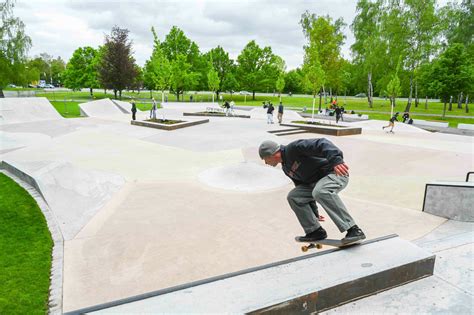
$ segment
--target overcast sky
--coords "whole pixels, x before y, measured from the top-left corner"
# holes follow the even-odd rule
[[[44,52],[55,57],[60,56],[66,61],[72,56],[73,51],[79,47],[88,46],[96,48],[104,43],[104,35],[109,34],[114,25],[131,30],[129,36],[133,41],[134,58],[141,67],[150,56],[153,44],[153,38],[150,28],[154,26],[161,41],[174,25],[183,30],[186,36],[197,44],[202,53],[221,45],[234,61],[245,45],[254,39],[260,47],[270,46],[274,52],[285,60],[288,70],[298,67],[303,63],[303,46],[305,42],[299,21],[305,10],[318,15],[328,15],[335,19],[342,17],[347,25],[344,31],[346,38],[342,51],[345,58],[350,58],[350,45],[355,41],[349,26],[354,19],[357,0],[258,0],[250,1],[242,0],[236,1],[178,0],[174,1],[132,0],[113,1],[103,0],[18,0],[13,13],[26,24],[26,33],[32,38],[33,46],[28,54],[32,57]],[[446,0],[441,0],[439,4],[445,4]]]

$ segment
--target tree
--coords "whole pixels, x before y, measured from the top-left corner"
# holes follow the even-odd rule
[[[310,46],[317,51],[322,69],[326,75],[326,79],[323,85],[323,91],[326,90],[325,86],[326,84],[331,95],[333,91],[338,93],[342,85],[342,75],[341,71],[342,63],[342,59],[340,55],[341,46],[343,45],[345,36],[342,34],[342,28],[346,25],[341,18],[333,22],[331,17],[327,16],[318,16],[307,11],[302,16],[300,22],[303,28],[303,32],[309,43],[307,46]]]
[[[0,16],[1,20],[0,29],[0,97],[4,97],[3,88],[10,83],[20,83],[22,76],[22,73],[24,77],[26,68],[25,65],[27,52],[31,46],[31,38],[24,33],[25,25],[20,19],[13,16],[14,0],[6,0],[2,3],[0,3]]]
[[[434,59],[429,76],[430,82],[428,88],[430,92],[440,97],[444,104],[444,107],[443,118],[446,110],[446,104],[452,95],[456,95],[463,91],[467,91],[472,92],[473,81],[474,79],[473,63],[463,44],[455,43],[447,48],[435,61]]]
[[[193,86],[195,86],[200,76],[199,74],[191,71],[191,64],[187,62],[186,56],[178,53],[177,59],[172,61],[171,62],[171,68],[170,85],[172,92],[176,94],[179,102],[179,95],[184,93],[184,91],[188,90]]]
[[[198,46],[186,36],[182,30],[175,26],[173,26],[161,44],[162,51],[171,64],[171,68],[175,68],[180,64],[185,64],[186,73],[180,70],[179,74],[173,73],[171,76],[173,80],[172,88],[172,92],[176,94],[179,102],[179,95],[184,93],[184,91],[196,88],[206,89],[207,85],[206,79],[207,81],[208,62],[200,54]]]
[[[279,94],[280,101],[281,103],[281,94],[285,86],[285,81],[284,76],[285,78],[285,73],[283,72],[281,72],[275,84],[275,87]]]
[[[278,75],[278,65],[279,59],[272,52],[271,47],[265,47],[262,49],[258,46],[254,40],[251,40],[241,52],[237,59],[237,77],[241,88],[252,91],[254,101],[255,99],[255,91],[264,91],[273,88],[274,83]]]
[[[312,111],[312,119],[314,119],[314,115],[315,101],[317,93],[320,92],[325,83],[326,75],[321,65],[317,48],[313,46],[308,46],[310,47],[306,47],[304,60],[303,71],[304,75],[303,84],[307,90],[310,90],[313,96]],[[319,93],[320,97],[319,104],[319,111],[321,111],[321,93]]]
[[[66,67],[64,75],[64,86],[74,90],[79,90],[82,88],[90,88],[91,99],[93,96],[93,88],[99,87],[97,67],[97,50],[91,47],[88,46],[77,48],[74,52]]]
[[[386,88],[385,94],[389,97],[391,105],[391,118],[393,115],[393,109],[395,105],[395,101],[397,96],[399,96],[401,91],[400,80],[398,76],[398,72],[400,67],[401,59],[400,57],[395,73],[392,76],[392,77]]]
[[[212,90],[212,102],[214,102],[214,93],[218,90],[220,85],[220,80],[217,72],[212,66],[207,75],[208,81],[208,85],[211,92]]]
[[[410,83],[409,96],[405,110],[406,112],[410,112],[413,88],[415,91],[415,107],[418,107],[418,91],[417,72],[421,64],[428,62],[433,52],[436,47],[435,43],[437,39],[439,31],[438,22],[438,17],[435,11],[435,0],[406,0],[405,3],[406,6],[404,15],[406,16],[404,28],[408,35],[407,56],[406,61],[407,67],[410,72]]]
[[[152,26],[152,31],[154,38],[154,47],[152,55],[145,65],[144,79],[147,84],[151,90],[156,89],[161,91],[162,103],[164,102],[164,91],[169,88],[170,84],[171,72],[171,67],[170,63],[165,54],[163,50],[160,42],[153,27]]]
[[[234,72],[230,72],[228,73],[227,73],[223,82],[222,81],[221,90],[224,91],[228,91],[232,94],[237,90],[239,89],[239,83],[235,77],[236,76],[232,73]]]
[[[284,81],[285,79],[285,84],[284,91],[288,93],[290,92],[295,93],[302,93],[303,91],[302,82],[303,78],[303,74],[300,68],[296,68],[298,69],[291,70],[286,73],[285,76]]]
[[[117,93],[118,91],[121,100],[122,91],[131,85],[137,74],[135,66],[135,61],[132,55],[132,43],[128,38],[129,30],[114,26],[112,29],[111,35],[106,35],[103,54],[98,66],[99,77],[102,84],[105,88],[113,89],[115,98],[117,98]]]
[[[226,80],[226,77],[232,72],[234,65],[233,60],[229,58],[229,54],[226,52],[224,50],[221,46],[216,46],[218,47],[212,49],[204,55],[205,59],[208,60],[215,71],[217,71],[218,77],[220,81],[220,86],[216,89],[217,97],[219,96],[219,92],[224,90],[223,85]]]
[[[356,16],[351,26],[355,37],[355,41],[351,48],[354,55],[354,61],[360,68],[364,70],[367,75],[367,94],[369,107],[373,108],[373,74],[378,64],[379,64],[377,60],[380,52],[382,50],[380,26],[380,22],[382,13],[381,8],[382,4],[382,0],[378,0],[373,3],[368,0],[359,0],[356,9]]]

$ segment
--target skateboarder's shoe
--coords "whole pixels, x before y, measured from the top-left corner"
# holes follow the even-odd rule
[[[298,238],[300,241],[305,242],[310,242],[315,241],[322,240],[327,238],[327,234],[325,230],[321,227],[316,230],[312,232]]]
[[[367,238],[366,237],[362,230],[356,225],[355,225],[348,230],[346,235],[341,241],[345,243],[348,243],[360,240]]]

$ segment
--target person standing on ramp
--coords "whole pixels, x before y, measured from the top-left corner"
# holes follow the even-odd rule
[[[347,231],[346,235],[341,241],[347,243],[365,239],[365,235],[348,212],[338,193],[347,186],[349,179],[348,167],[343,160],[343,152],[331,142],[324,138],[317,139],[303,139],[294,141],[285,146],[269,140],[262,142],[259,148],[259,154],[266,164],[276,167],[281,162],[283,171],[295,184],[295,188],[289,192],[287,199],[290,206],[295,213],[306,235],[299,237],[300,241],[309,242],[327,239],[327,234],[318,221],[318,213],[315,201],[319,203],[326,211],[341,233]]]

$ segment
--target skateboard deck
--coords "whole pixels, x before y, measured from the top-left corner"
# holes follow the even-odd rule
[[[299,238],[301,237],[295,237],[296,242],[307,243],[310,245],[303,245],[301,248],[302,251],[305,252],[313,248],[322,249],[323,245],[335,247],[339,248],[343,248],[348,247],[359,244],[362,240],[358,240],[350,242],[344,242],[343,243],[341,239],[327,239],[316,241],[308,242],[310,241],[301,241]]]

